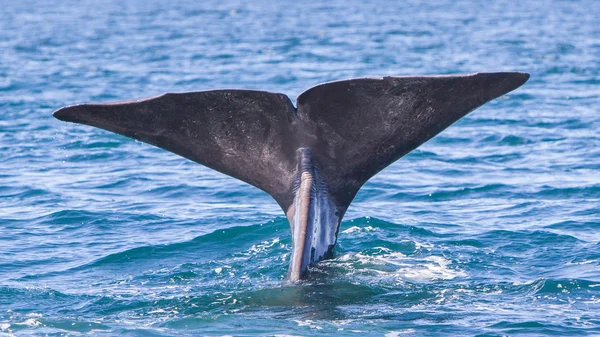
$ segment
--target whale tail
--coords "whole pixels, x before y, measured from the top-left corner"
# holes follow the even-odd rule
[[[290,220],[295,248],[302,245],[295,268],[303,272],[307,265],[330,255],[336,240],[340,220],[361,186],[378,172],[431,138],[474,109],[491,100],[517,88],[526,82],[530,75],[524,73],[507,72],[458,75],[403,77],[363,78],[324,83],[311,88],[299,95],[296,109],[286,95],[253,90],[217,90],[163,95],[141,100],[101,104],[83,104],[64,107],[53,113],[60,120],[90,125],[149,143],[246,182],[267,192],[278,202]],[[297,234],[295,226],[305,226]]]

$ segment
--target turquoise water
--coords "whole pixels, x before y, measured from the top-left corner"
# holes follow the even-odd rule
[[[572,335],[600,335],[600,23],[600,3],[594,0],[525,2],[445,1],[435,3],[339,1],[300,3],[193,1],[172,3],[156,1],[4,1],[0,13],[0,336],[76,336],[317,335],[325,333],[343,336]],[[159,149],[94,128],[60,122],[50,117],[53,110],[71,103],[133,99],[165,93],[222,88],[248,88],[283,92],[291,97],[320,82],[351,77],[474,72],[479,71],[525,71],[533,75],[525,86],[479,109],[375,177],[361,190],[342,223],[336,258],[316,266],[305,284],[284,286],[291,244],[289,225],[275,202],[262,191]]]

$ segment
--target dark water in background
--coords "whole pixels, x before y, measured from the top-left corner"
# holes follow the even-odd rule
[[[600,9],[599,1],[459,2],[399,2],[325,1],[309,3],[191,1],[174,3],[151,1],[22,1],[0,0],[0,335],[192,336],[197,335],[308,335],[312,334],[410,336],[471,335],[600,335]],[[517,70],[533,74],[526,86],[483,107],[376,176],[360,192],[343,221],[336,258],[320,265],[304,285],[283,287],[291,243],[288,223],[274,201],[261,191],[159,149],[97,129],[58,122],[51,117],[52,110],[70,103],[140,98],[162,93],[222,88],[249,88],[282,92],[292,97],[318,82],[352,77]]]

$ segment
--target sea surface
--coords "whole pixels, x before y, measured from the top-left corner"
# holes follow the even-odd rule
[[[595,0],[569,1],[300,1],[58,1],[0,0],[0,336],[189,336],[208,335],[301,336],[329,334],[339,336],[600,336],[600,23],[600,2]],[[295,286],[284,283],[291,245],[289,224],[274,200],[262,191],[158,148],[95,128],[61,122],[50,116],[55,109],[74,103],[137,99],[165,93],[225,88],[245,88],[282,92],[293,98],[308,87],[325,81],[367,76],[469,73],[485,71],[529,71],[531,80],[514,92],[488,103],[377,175],[362,188],[341,224],[336,257],[311,269],[309,280]]]

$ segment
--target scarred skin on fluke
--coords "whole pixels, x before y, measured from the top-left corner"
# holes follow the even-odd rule
[[[527,73],[506,72],[462,75],[362,78],[320,84],[305,91],[297,97],[297,109],[285,94],[246,90],[217,90],[169,94],[141,100],[100,104],[82,104],[64,107],[53,113],[60,120],[90,125],[149,143],[251,184],[270,194],[285,212],[290,224],[293,245],[288,276],[289,281],[301,280],[310,264],[332,257],[341,221],[349,205],[363,184],[381,170],[417,147],[481,105],[521,86],[530,78]]]

